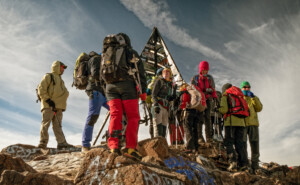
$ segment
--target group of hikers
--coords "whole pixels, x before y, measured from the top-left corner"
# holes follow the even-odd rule
[[[223,85],[222,92],[216,91],[213,77],[209,73],[209,64],[206,60],[199,63],[199,73],[192,78],[190,84],[182,83],[179,88],[174,81],[171,70],[167,65],[158,69],[154,77],[147,81],[144,65],[138,54],[132,47],[129,37],[124,32],[106,36],[103,41],[103,48],[101,54],[93,51],[89,53],[81,53],[77,59],[75,67],[73,84],[76,88],[84,90],[89,98],[89,111],[85,123],[82,136],[82,153],[90,151],[94,125],[97,121],[102,107],[109,109],[110,117],[107,144],[111,153],[128,156],[137,159],[142,159],[141,155],[136,149],[138,138],[138,129],[141,122],[139,108],[139,98],[144,105],[145,113],[150,115],[151,123],[149,129],[151,136],[158,137],[166,137],[168,129],[170,133],[171,144],[184,144],[186,153],[198,153],[200,142],[219,142],[223,140],[222,131],[224,126],[224,145],[226,149],[229,165],[228,170],[232,171],[241,170],[249,170],[249,165],[254,173],[259,167],[259,123],[257,113],[262,110],[262,105],[259,99],[251,90],[251,84],[247,81],[243,81],[239,88],[229,83]],[[58,60],[52,63],[51,73],[45,74],[37,89],[38,98],[41,102],[42,117],[39,148],[46,148],[49,138],[48,131],[51,121],[57,142],[57,149],[74,147],[66,142],[62,129],[62,112],[66,110],[66,104],[69,93],[61,77],[67,66]],[[251,165],[248,161],[247,144],[248,137],[251,148]],[[121,151],[120,138],[125,135],[125,149]],[[205,124],[205,140],[203,136],[202,129]]]

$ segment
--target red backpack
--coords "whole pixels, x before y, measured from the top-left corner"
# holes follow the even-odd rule
[[[237,86],[232,86],[232,87],[226,90],[228,99],[228,106],[229,110],[227,114],[225,114],[225,118],[231,115],[233,115],[240,118],[245,118],[249,116],[249,110],[248,105],[246,101],[243,97],[244,95],[240,88],[236,87]]]

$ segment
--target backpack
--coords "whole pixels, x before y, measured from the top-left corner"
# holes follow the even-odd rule
[[[88,62],[90,58],[90,56],[83,52],[83,53],[80,54],[76,61],[75,68],[73,74],[73,80],[72,87],[75,86],[76,88],[77,89],[84,90],[86,87],[88,83],[89,73],[88,66]]]
[[[190,101],[187,105],[186,108],[191,109],[196,109],[201,112],[203,112],[206,108],[206,103],[205,96],[203,92],[199,91],[192,85],[191,86],[187,86],[186,89],[188,92],[190,96]]]
[[[102,79],[108,84],[112,83],[126,80],[130,78],[131,78],[128,72],[130,67],[130,60],[133,59],[134,55],[131,46],[129,37],[126,34],[122,33],[118,33],[120,34],[113,35],[109,35],[104,38],[103,44],[103,48],[101,64],[100,71],[100,78]]]
[[[243,93],[240,88],[236,87],[237,86],[232,86],[232,87],[226,90],[227,94],[228,100],[229,113],[225,115],[225,118],[231,115],[233,115],[240,118],[245,118],[249,116],[249,110],[248,105],[246,101],[243,97],[244,96]]]
[[[52,73],[46,73],[46,75],[50,75],[50,80],[51,78],[50,83],[48,87],[47,90],[48,92],[51,83],[53,83],[54,86],[55,84],[54,78]],[[38,88],[40,84],[39,84],[36,89],[36,94],[37,98],[36,102],[37,104],[39,100],[41,103],[41,98],[38,93]]]

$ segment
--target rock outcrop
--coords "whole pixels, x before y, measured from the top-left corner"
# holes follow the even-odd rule
[[[262,165],[258,174],[254,175],[248,172],[238,172],[232,173],[225,170],[228,165],[226,159],[226,153],[219,143],[200,143],[200,150],[196,153],[185,154],[183,145],[173,146],[168,146],[165,138],[157,137],[157,138],[140,141],[137,148],[143,156],[142,160],[138,161],[131,158],[110,153],[106,145],[97,146],[84,155],[80,151],[80,147],[76,147],[65,150],[57,150],[52,148],[44,150],[30,145],[26,145],[18,144],[6,147],[0,152],[0,185],[5,184],[24,184],[28,185],[43,184],[63,184],[67,185],[76,184],[82,185],[89,184],[121,184],[125,185],[130,184],[140,185],[147,184],[177,185],[192,184],[220,184],[224,185],[239,184],[262,184],[266,185],[281,184],[300,184],[300,166],[292,168],[274,163],[266,163]]]

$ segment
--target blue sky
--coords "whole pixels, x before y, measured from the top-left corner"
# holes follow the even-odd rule
[[[63,129],[67,139],[71,144],[80,145],[81,141],[81,135],[88,109],[88,98],[84,92],[71,87],[72,81],[72,74],[77,56],[82,52],[101,51],[103,38],[108,34],[122,32],[127,33],[130,37],[134,48],[140,53],[148,39],[154,26],[158,27],[177,65],[185,80],[189,81],[192,76],[198,73],[198,65],[200,61],[207,60],[210,64],[210,72],[214,77],[219,91],[224,83],[230,82],[237,86],[244,80],[250,81],[253,91],[261,100],[264,106],[263,112],[259,113],[260,125],[260,137],[261,161],[266,162],[274,161],[281,164],[300,165],[300,118],[298,105],[300,104],[298,83],[300,79],[300,2],[292,0],[230,1],[130,0],[95,1],[57,0],[46,1],[30,0],[21,1],[11,0],[0,0],[0,82],[1,86],[0,97],[0,149],[12,144],[20,143],[37,145],[39,140],[39,133],[41,117],[40,104],[35,103],[36,98],[35,89],[44,74],[50,71],[51,64],[55,60],[60,60],[69,66],[63,77],[70,94],[68,101],[68,107],[63,119]],[[98,131],[107,111],[103,110],[94,131],[94,137]],[[141,125],[139,135],[140,140],[149,137],[147,129]],[[52,131],[49,127],[50,139],[49,146],[56,147],[56,142]]]

